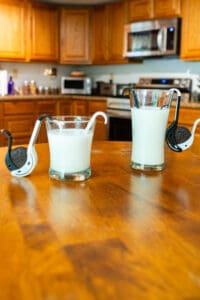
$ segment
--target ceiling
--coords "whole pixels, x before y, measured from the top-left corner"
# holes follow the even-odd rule
[[[40,0],[40,2],[54,3],[57,4],[67,4],[80,5],[78,4],[87,5],[94,5],[98,4],[112,2],[116,2],[120,0]]]

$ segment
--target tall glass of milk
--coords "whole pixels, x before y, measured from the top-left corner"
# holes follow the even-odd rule
[[[169,110],[170,95],[168,91],[165,90],[137,89],[132,92],[131,99],[131,107],[132,129],[132,146],[131,165],[133,169],[148,171],[158,171],[163,169],[165,165],[164,148],[165,138],[168,120]]]
[[[88,117],[78,116],[56,116],[47,119],[46,124],[49,147],[50,155],[50,162],[49,175],[51,178],[63,181],[65,180],[74,181],[82,181],[88,179],[91,175],[91,170],[90,163],[92,143],[95,124],[93,121],[90,127],[86,129],[86,128],[90,119]]]

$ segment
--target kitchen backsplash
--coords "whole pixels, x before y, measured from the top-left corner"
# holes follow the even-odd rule
[[[198,81],[200,77],[200,62],[184,62],[177,58],[159,58],[155,59],[147,59],[143,61],[143,63],[136,64],[120,65],[97,66],[81,67],[86,73],[97,81],[104,81],[108,82],[110,78],[111,73],[115,83],[132,83],[137,82],[140,77],[150,76],[151,77],[163,77],[161,76],[170,77],[189,77],[194,79],[193,89],[197,89]]]
[[[16,86],[19,87],[23,85],[24,81],[30,81],[34,80],[38,86],[41,85],[41,86],[55,88],[60,87],[61,76],[66,76],[73,70],[82,70],[95,81],[103,81],[108,82],[112,76],[112,78],[115,83],[132,83],[137,82],[139,77],[150,76],[158,76],[179,77],[177,76],[195,78],[193,88],[193,90],[197,88],[200,71],[200,62],[184,62],[176,58],[162,58],[158,59],[147,59],[143,61],[143,63],[121,65],[83,66],[78,66],[58,65],[52,64],[30,63],[12,63],[0,62],[0,69],[4,69],[8,71],[8,75],[12,75]],[[52,68],[56,68],[56,76],[49,76],[44,74],[46,69],[50,69]]]
[[[13,75],[13,79],[15,83],[15,87],[19,89],[24,85],[24,82],[29,82],[33,81],[39,86],[55,88],[60,87],[61,77],[61,76],[69,74],[73,68],[72,66],[58,65],[51,64],[31,63],[8,63],[0,62],[0,69],[3,70],[7,70],[8,73],[8,77]],[[52,69],[56,69],[56,76],[52,76],[47,74],[49,73],[46,71]]]

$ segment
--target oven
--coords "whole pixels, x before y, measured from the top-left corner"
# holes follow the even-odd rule
[[[121,93],[123,89],[123,85],[120,85],[120,94],[116,97],[111,97],[107,98],[107,104],[108,126],[108,139],[115,141],[131,141],[132,139],[131,111],[130,105],[130,101],[128,97],[124,97]],[[144,89],[165,89],[176,88],[180,90],[182,95],[181,100],[183,102],[190,102],[192,84],[192,80],[188,78],[153,78],[147,77],[149,78],[140,78],[137,84],[135,84],[135,88]]]
[[[165,78],[167,77],[158,78],[142,77],[142,79],[141,77],[136,85],[136,88],[143,89],[163,89],[167,90],[172,88],[176,88],[180,90],[181,94],[181,102],[185,103],[190,101],[191,100],[192,80],[191,78]]]
[[[132,137],[131,118],[131,111],[129,98],[122,98],[124,97],[119,98],[109,97],[111,98],[107,98],[107,105],[108,127],[108,139],[114,141],[131,141]]]

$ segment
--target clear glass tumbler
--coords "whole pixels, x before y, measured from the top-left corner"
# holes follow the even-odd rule
[[[50,161],[49,176],[54,179],[64,181],[82,181],[88,179],[91,175],[91,169],[90,164],[92,143],[95,124],[95,122],[87,129],[86,129],[89,119],[90,118],[79,116],[54,116],[46,120],[46,124],[49,147],[50,155]]]
[[[158,171],[163,169],[165,165],[164,154],[164,148],[165,136],[167,127],[169,111],[169,105],[170,101],[169,96],[169,92],[162,90],[139,89],[134,91],[133,98],[131,107],[132,127],[132,150],[131,165],[133,169],[137,169],[141,170],[152,171],[156,170]]]

